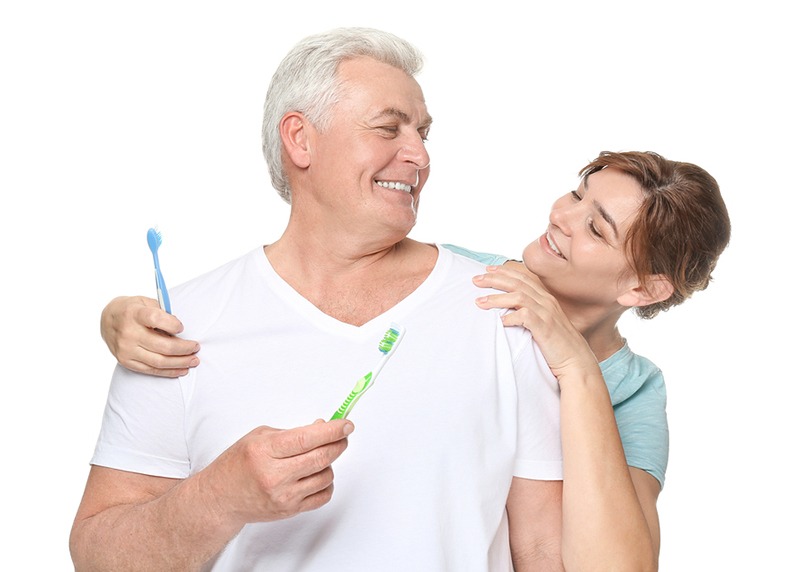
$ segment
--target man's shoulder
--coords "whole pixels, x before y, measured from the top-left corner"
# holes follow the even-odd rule
[[[235,280],[237,276],[249,270],[255,265],[258,252],[263,251],[260,247],[198,275],[179,285],[169,292],[181,296],[186,296],[195,291],[212,289],[227,281]]]
[[[256,280],[263,269],[259,267],[259,254],[264,258],[262,247],[252,250],[213,269],[191,279],[170,290],[170,295],[175,313],[186,324],[187,319],[197,318],[209,314],[215,314],[230,298]]]

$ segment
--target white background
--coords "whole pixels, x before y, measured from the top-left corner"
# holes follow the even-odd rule
[[[98,334],[99,311],[118,294],[154,294],[152,260],[145,241],[146,228],[157,223],[165,236],[161,259],[168,285],[175,285],[279,236],[289,210],[272,189],[259,148],[261,105],[271,73],[286,51],[303,36],[341,25],[366,25],[389,30],[415,43],[426,54],[427,66],[419,78],[435,121],[429,144],[434,163],[413,237],[519,256],[525,244],[542,233],[552,199],[575,186],[577,171],[601,150],[655,150],[670,158],[698,163],[718,178],[730,210],[734,235],[708,290],[650,323],[626,318],[623,329],[633,348],[662,366],[668,382],[672,447],[666,487],[659,501],[663,530],[662,570],[782,570],[796,562],[798,494],[793,472],[798,439],[797,307],[798,155],[798,33],[787,2],[563,2],[531,3],[524,15],[518,2],[457,2],[448,10],[428,1],[380,2],[93,2],[5,2],[0,10],[0,224],[3,270],[2,387],[0,425],[3,471],[4,561],[25,563],[24,569],[69,570],[68,532],[80,498],[100,420],[113,362]]]

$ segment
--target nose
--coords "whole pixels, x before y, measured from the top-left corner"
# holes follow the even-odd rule
[[[563,204],[561,200],[555,202],[551,209],[549,220],[551,225],[559,229],[564,235],[571,236],[573,223],[579,204]]]
[[[408,135],[404,140],[398,156],[402,161],[412,163],[420,170],[426,169],[430,164],[430,158],[423,139],[418,133],[415,132]]]

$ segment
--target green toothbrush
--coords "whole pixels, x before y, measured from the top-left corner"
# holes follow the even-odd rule
[[[399,344],[405,332],[403,327],[395,323],[391,323],[389,328],[384,335],[379,344],[378,348],[382,355],[379,362],[374,369],[359,379],[350,393],[339,408],[333,415],[330,420],[346,418],[364,392],[372,386],[379,373]]]

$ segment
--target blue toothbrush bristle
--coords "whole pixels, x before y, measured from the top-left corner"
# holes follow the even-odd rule
[[[162,244],[162,239],[161,234],[157,228],[150,228],[147,233],[147,238],[149,247],[153,250],[158,248]]]

